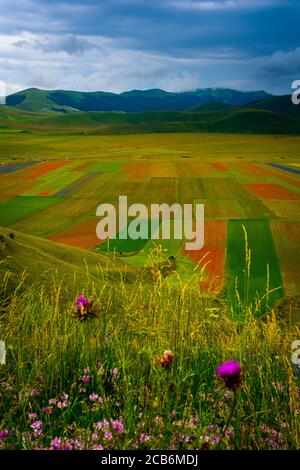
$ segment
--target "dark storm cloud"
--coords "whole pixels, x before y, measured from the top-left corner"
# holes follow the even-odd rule
[[[61,1],[49,0],[0,0],[1,11],[0,30],[6,36],[14,35],[18,39],[13,43],[18,45],[17,49],[36,46],[44,55],[45,61],[48,54],[64,52],[71,55],[85,56],[98,50],[99,56],[99,71],[104,65],[101,61],[102,47],[106,48],[109,60],[109,48],[113,48],[114,52],[124,50],[124,54],[133,53],[129,60],[138,60],[139,54],[143,54],[143,63],[149,58],[148,72],[161,67],[164,59],[164,68],[169,67],[170,73],[166,76],[188,77],[187,85],[198,81],[199,86],[219,84],[239,83],[247,88],[267,86],[276,89],[279,85],[277,67],[271,65],[264,67],[261,61],[268,63],[276,53],[288,54],[293,52],[300,46],[298,33],[300,17],[300,6],[298,1],[292,0],[114,0]],[[133,77],[132,71],[138,68],[136,63],[129,63],[128,72]],[[113,75],[118,68],[117,59],[110,66]],[[82,63],[81,76],[88,75],[87,66]],[[152,76],[153,86],[157,86],[158,77]],[[31,33],[32,38],[21,37],[24,32]],[[280,87],[287,88],[288,84],[283,84],[281,73]],[[175,66],[173,61],[182,61]],[[186,88],[182,78],[182,89]]]

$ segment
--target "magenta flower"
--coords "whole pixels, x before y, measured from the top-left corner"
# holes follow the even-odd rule
[[[87,298],[82,295],[79,295],[75,306],[77,311],[77,315],[80,321],[81,320],[87,320],[95,316],[96,316],[94,310],[93,312],[92,306],[93,302],[88,300]]]
[[[53,450],[60,450],[61,448],[61,438],[59,437],[55,437],[51,442],[51,446]]]
[[[111,440],[113,436],[112,437],[112,432],[108,430],[106,431],[105,431],[104,435],[104,439],[107,440]]]
[[[87,299],[87,298],[82,295],[79,295],[77,299],[77,301],[76,305],[77,309],[81,309],[83,307],[85,309],[91,308],[92,302]]]
[[[91,450],[97,451],[101,451],[104,450],[103,446],[101,445],[93,445],[91,448]]]
[[[241,367],[239,363],[233,360],[224,363],[219,366],[217,370],[217,376],[224,381],[225,385],[229,388],[232,389],[236,389],[241,383]]]
[[[112,422],[113,427],[114,431],[116,431],[118,433],[122,433],[124,428],[124,427],[123,423],[119,420],[116,420]]]
[[[143,433],[142,433],[139,439],[140,443],[143,444],[148,441],[150,440],[150,438],[147,434]]]
[[[35,430],[40,429],[43,423],[41,423],[43,422],[39,420],[37,421],[36,421],[31,424],[31,428]]]
[[[2,429],[0,432],[0,438],[6,438],[9,434],[8,430],[6,429]]]

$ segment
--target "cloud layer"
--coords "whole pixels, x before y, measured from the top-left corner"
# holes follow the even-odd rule
[[[289,0],[150,0],[88,0],[84,2],[77,0],[14,0],[0,0],[0,79],[6,83],[9,92],[33,86],[55,89],[101,90],[118,92],[134,88],[162,88],[172,91],[190,90],[199,87],[225,86],[246,89],[264,89],[276,93],[289,92],[291,81],[300,78],[300,45],[299,36],[300,6],[298,1]]]

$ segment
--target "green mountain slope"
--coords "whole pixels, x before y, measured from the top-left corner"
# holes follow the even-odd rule
[[[186,110],[188,112],[203,112],[220,111],[231,108],[231,106],[221,101],[210,101],[210,102],[196,106],[193,107]]]
[[[248,107],[266,110],[280,113],[285,114],[291,116],[300,118],[300,105],[294,105],[291,99],[291,95],[285,95],[283,96],[271,97],[265,100],[255,103],[246,105]]]
[[[212,101],[221,101],[229,105],[236,106],[240,106],[261,99],[267,99],[270,95],[263,91],[255,92],[244,92],[236,90],[224,89],[211,89],[211,88],[189,92],[173,93],[162,90],[134,90],[119,94],[104,92],[85,92],[54,90],[40,90],[36,88],[31,88],[11,95],[7,97],[7,104],[28,111],[46,111],[67,112],[71,110],[88,111],[109,111],[138,112],[154,110],[158,111],[169,110],[177,110],[179,111]]]
[[[38,132],[56,134],[120,134],[124,133],[159,132],[221,132],[275,134],[300,134],[300,119],[283,114],[266,110],[247,108],[234,108],[230,107],[226,109],[213,111],[200,111],[179,112],[173,111],[129,113],[97,112],[76,112],[64,114],[60,113],[30,113],[3,106],[0,109],[0,132]]]
[[[93,282],[98,283],[113,279],[120,278],[120,272],[125,273],[127,281],[135,279],[135,272],[134,268],[117,259],[110,258],[108,260],[106,255],[96,253],[63,245],[47,240],[0,227],[0,276],[2,288],[5,283],[4,278],[8,280],[8,290],[15,288],[19,283],[25,271],[24,285],[32,285],[33,282],[42,285],[51,287],[54,279],[58,282],[71,288],[76,292],[85,287],[87,283]]]

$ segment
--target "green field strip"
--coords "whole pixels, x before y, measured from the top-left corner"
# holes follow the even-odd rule
[[[295,296],[299,293],[300,277],[300,272],[299,268],[300,262],[300,222],[292,221],[272,221],[270,224],[277,252],[280,260],[285,290],[287,295],[291,295]]]
[[[181,204],[191,204],[194,199],[205,199],[205,194],[203,186],[202,179],[200,178],[178,178],[178,202]]]
[[[226,200],[235,199],[255,199],[241,184],[236,181],[232,179],[227,178],[209,179],[201,178],[202,183],[204,192],[204,199],[218,200],[221,199]]]
[[[155,240],[151,239],[147,241],[147,242],[141,251],[137,254],[129,258],[128,257],[128,262],[133,265],[137,267],[143,267],[148,264],[151,253],[160,247],[162,248],[166,257],[173,256],[177,259],[178,255],[180,255],[183,242],[183,240],[175,240],[172,236],[170,240],[165,240],[160,237],[159,239]],[[171,222],[171,233],[172,235],[173,226]]]
[[[100,161],[95,163],[94,163],[88,168],[89,172],[93,172],[110,173],[114,173],[118,171],[123,165],[124,167],[125,162],[116,162],[110,161],[112,162],[106,161]]]
[[[160,204],[165,203],[171,205],[176,202],[177,192],[177,177],[154,177],[148,182],[143,184],[145,189],[143,195],[145,203],[151,204],[152,203]]]
[[[126,230],[123,230],[117,234],[115,239],[110,239],[101,244],[96,247],[99,251],[107,253],[114,253],[118,254],[123,253],[132,253],[140,251],[145,245],[148,241],[148,239],[143,239],[139,238],[135,240],[128,237],[125,239],[121,239],[119,238],[122,233],[123,236],[125,232],[128,231],[128,228],[131,222],[128,222]],[[148,234],[150,233],[151,227],[151,222],[149,219],[148,224]]]
[[[227,258],[226,268],[227,286],[227,293],[229,301],[234,308],[238,310],[238,304],[236,294],[236,287],[243,305],[254,305],[256,299],[262,299],[267,290],[268,283],[269,289],[280,288],[262,301],[262,309],[273,306],[279,298],[283,297],[283,283],[279,264],[271,231],[267,220],[229,220],[228,227]],[[248,239],[248,248],[251,252],[250,275],[246,276],[246,248],[245,237],[243,226],[245,227]],[[268,265],[269,267],[269,282],[268,279]]]
[[[86,173],[78,172],[69,172],[66,170],[58,174],[54,172],[48,175],[48,178],[31,190],[27,191],[21,195],[26,196],[37,196],[42,193],[46,193],[43,195],[47,196],[47,192],[50,195],[57,193],[83,177],[84,177]]]
[[[217,200],[197,199],[193,201],[195,208],[195,204],[204,204],[205,219],[237,219],[241,218],[250,219],[277,219],[278,217],[275,212],[264,203],[264,201],[252,199],[235,200],[231,199],[227,200]]]
[[[10,226],[15,223],[26,218],[34,213],[39,213],[44,210],[59,203],[63,198],[59,197],[50,197],[22,196],[16,196],[16,197],[7,201],[0,202],[0,225],[5,226]],[[58,217],[58,214],[55,215]]]
[[[279,185],[292,192],[293,193],[300,194],[300,188],[295,185],[294,185],[291,183],[286,182],[286,181],[279,178],[274,178],[273,177],[272,182]],[[295,183],[296,185],[296,182]]]
[[[83,162],[77,161],[70,161],[68,164],[56,169],[50,171],[36,178],[38,182],[46,181],[50,178],[52,179],[58,177],[65,174],[69,171],[72,171],[78,167]]]

